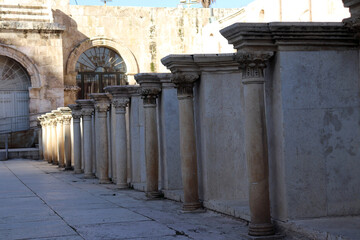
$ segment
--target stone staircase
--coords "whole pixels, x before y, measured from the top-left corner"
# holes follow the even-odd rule
[[[38,3],[35,5],[31,4],[10,4],[0,3],[0,21],[23,22],[40,22],[49,23],[53,22],[52,12],[50,5],[46,2],[42,2],[45,3],[41,5]]]

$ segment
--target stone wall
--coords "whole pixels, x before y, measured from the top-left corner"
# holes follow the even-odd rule
[[[270,156],[271,175],[273,176],[272,193],[273,202],[277,203],[274,207],[275,215],[281,219],[287,219],[360,214],[360,199],[355,197],[360,195],[358,186],[360,182],[358,160],[360,156],[359,148],[360,144],[360,133],[359,122],[360,116],[358,50],[349,50],[347,51],[322,51],[318,52],[304,51],[280,52],[275,59],[268,87],[268,97],[271,119],[269,133],[271,133],[270,144]]]

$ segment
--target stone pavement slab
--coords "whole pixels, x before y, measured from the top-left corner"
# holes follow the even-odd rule
[[[241,239],[239,234],[246,234],[247,227],[245,222],[218,214],[210,211],[199,214],[184,214],[178,212],[182,208],[180,203],[168,200],[148,201],[144,193],[132,190],[119,190],[113,185],[99,185],[97,179],[83,179],[81,174],[77,176],[71,172],[65,172],[55,166],[42,161],[35,161],[19,159],[0,162],[0,217],[0,239],[56,239],[63,240],[94,239],[151,239],[168,240],[199,239]]]

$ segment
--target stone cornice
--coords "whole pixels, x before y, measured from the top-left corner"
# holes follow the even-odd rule
[[[92,108],[93,110],[94,106],[94,100],[90,99],[80,99],[75,101],[77,105],[78,104],[83,108],[81,109],[88,108]]]
[[[95,104],[95,108],[97,111],[98,112],[103,112],[103,113],[108,111],[110,104],[110,100],[107,94],[105,93],[94,93],[89,95],[93,100],[94,98]]]
[[[199,71],[198,67],[194,64],[194,55],[177,54],[173,54],[165,57],[161,59],[162,64],[168,68],[172,73],[185,72],[199,72]]]
[[[73,118],[76,119],[77,119],[81,118],[82,114],[81,109],[82,109],[80,105],[78,104],[71,104],[67,106],[71,109],[72,112],[71,113]]]
[[[238,63],[237,63],[235,58],[236,54],[232,53],[228,53],[230,54],[197,54],[193,55],[195,65],[196,64],[197,65],[201,72],[217,72],[222,71],[226,72],[233,71],[238,71]]]
[[[144,100],[144,105],[152,105],[156,104],[156,99],[161,91],[161,84],[160,79],[156,73],[142,73],[140,74],[136,74],[135,76],[135,80],[140,84],[142,97]]]
[[[111,94],[113,98],[123,97],[127,98],[131,97],[131,95],[139,90],[139,86],[131,85],[122,85],[120,86],[109,86],[104,88],[105,91],[109,92],[110,96]]]
[[[299,50],[297,51],[342,48],[353,48],[358,46],[358,42],[355,37],[355,34],[352,32],[341,23],[316,23],[318,22],[306,23],[275,22],[271,23],[236,23],[220,31],[223,36],[227,39],[230,44],[233,44],[235,49],[249,51],[266,51],[289,50]]]

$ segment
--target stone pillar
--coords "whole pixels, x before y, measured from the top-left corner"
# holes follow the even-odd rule
[[[251,221],[249,225],[249,235],[258,236],[263,236],[272,235],[275,233],[270,214],[269,185],[269,174],[268,157],[267,138],[264,95],[264,76],[263,69],[266,67],[265,62],[274,54],[271,52],[242,52],[238,51],[237,59],[243,71],[242,78],[242,82],[244,86],[245,114],[245,152],[247,164],[249,183],[249,201],[251,217]]]
[[[41,117],[43,120],[41,121],[42,129],[42,137],[43,153],[43,158],[46,162],[47,160],[47,152],[46,148],[47,146],[46,140],[47,142],[46,138],[46,134],[47,122],[45,115],[41,115]]]
[[[49,149],[51,144],[50,143],[50,132],[49,127],[50,123],[49,120],[50,120],[48,115],[46,114],[44,114],[45,124],[45,141],[46,141],[44,145],[45,147],[44,149],[46,153],[45,155],[45,159],[49,164],[51,157],[50,151]]]
[[[74,162],[74,174],[78,174],[82,173],[81,158],[81,131],[80,126],[81,110],[81,106],[77,104],[70,104],[72,105],[68,105],[68,106],[71,110],[73,122],[73,135],[72,154]]]
[[[115,158],[116,174],[117,178],[116,184],[118,188],[128,188],[127,177],[127,144],[126,121],[125,115],[126,113],[126,108],[130,100],[130,94],[139,88],[136,86],[111,86],[104,89],[109,92],[112,96],[112,103],[115,108],[115,139]]]
[[[71,130],[70,126],[72,117],[71,113],[71,109],[67,107],[63,107],[59,108],[63,115],[63,129],[64,149],[64,154],[65,170],[71,170],[73,169],[71,165]]]
[[[96,168],[100,171],[97,174],[100,184],[106,184],[110,183],[109,176],[108,177],[109,169],[109,162],[108,145],[107,112],[110,106],[109,99],[107,95],[103,93],[94,93],[89,96],[94,99],[95,103],[95,108],[97,116],[96,131],[96,136],[98,141],[96,143],[96,162],[100,165]]]
[[[56,131],[56,145],[55,143],[56,157],[57,163],[55,163],[59,165],[59,167],[61,166],[61,162],[63,162],[63,156],[62,151],[61,153],[62,147],[62,142],[63,138],[62,135],[62,131],[63,119],[62,114],[60,110],[53,110],[52,112],[55,114],[56,118],[55,133]],[[59,158],[61,158],[62,156],[62,159]]]
[[[93,171],[93,160],[94,158],[92,152],[93,137],[92,130],[92,115],[94,111],[94,101],[92,100],[76,100],[76,103],[80,105],[81,107],[81,113],[83,117],[83,124],[84,128],[83,131],[84,161],[84,178],[93,178],[95,177]]]
[[[48,163],[54,163],[55,161],[55,144],[56,142],[54,138],[55,138],[54,124],[55,118],[55,114],[51,113],[47,113],[46,115],[47,115],[49,119],[48,123],[49,137],[49,158]]]
[[[180,137],[180,151],[182,174],[182,178],[184,194],[184,199],[183,210],[186,212],[196,211],[202,207],[199,201],[198,186],[197,159],[196,148],[195,130],[193,100],[193,84],[199,77],[199,75],[195,73],[185,73],[183,74],[177,73],[172,75],[172,82],[177,86],[177,94],[179,102],[179,115]]]
[[[37,123],[38,131],[38,138],[39,154],[39,160],[43,160],[44,159],[43,148],[43,143],[42,136],[43,132],[42,129],[42,125],[44,120],[43,117],[40,116],[37,118],[39,122]]]
[[[64,160],[64,145],[63,126],[63,114],[60,109],[62,108],[58,108],[57,121],[57,156],[58,160],[59,168],[63,168],[65,167]]]
[[[160,80],[156,74],[149,74],[145,73],[135,75],[136,81],[140,84],[141,88],[141,93],[143,100],[145,120],[145,149],[146,171],[146,177],[147,183],[146,196],[152,199],[161,198],[162,194],[159,190],[158,186],[159,176],[159,162],[158,143],[157,122],[156,99],[161,91],[161,85]]]
[[[53,165],[57,165],[59,164],[58,157],[58,131],[57,133],[58,127],[57,129],[58,123],[58,118],[59,114],[61,117],[61,112],[57,110],[52,110],[52,114],[53,113],[55,117],[52,122],[53,126],[52,125],[53,137],[53,159],[52,163]]]

